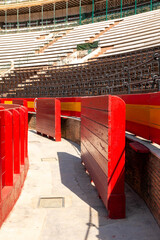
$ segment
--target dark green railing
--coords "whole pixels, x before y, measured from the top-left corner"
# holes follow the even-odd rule
[[[118,7],[114,8],[113,9],[109,8],[108,0],[106,0],[105,9],[101,10],[100,12],[96,11],[95,10],[95,2],[96,1],[92,0],[92,11],[89,13],[84,13],[83,11],[83,7],[81,4],[81,0],[79,0],[79,14],[72,16],[68,15],[68,2],[66,2],[66,16],[60,19],[56,19],[55,14],[55,3],[53,3],[53,19],[49,19],[52,21],[50,23],[48,19],[44,19],[43,11],[43,5],[42,8],[41,15],[41,19],[36,21],[32,21],[31,18],[31,10],[29,7],[29,18],[28,22],[23,23],[19,22],[19,11],[17,8],[17,22],[15,23],[7,23],[7,11],[5,11],[5,23],[1,23],[6,25],[4,31],[2,26],[1,34],[10,32],[12,28],[14,32],[21,31],[24,27],[23,31],[41,30],[46,29],[55,29],[58,27],[64,26],[64,24],[67,28],[73,21],[73,26],[91,23],[120,18],[149,11],[155,10],[156,9],[160,9],[160,0],[155,0],[141,1],[135,0],[134,4],[133,4],[129,6],[124,6],[123,4],[123,0],[120,0],[120,4]],[[12,2],[17,2],[28,1],[30,0],[15,0]],[[2,0],[4,1],[0,1],[0,4],[10,2],[7,0]],[[32,23],[33,25],[36,28],[32,28]],[[75,22],[74,18],[76,18]]]

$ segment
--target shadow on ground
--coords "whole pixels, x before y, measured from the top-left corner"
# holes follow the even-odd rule
[[[109,219],[107,211],[102,202],[99,198],[95,187],[91,185],[91,181],[90,177],[86,174],[84,166],[81,163],[81,159],[65,152],[58,152],[59,163],[61,179],[61,182],[88,205],[89,214],[88,218],[88,222],[86,222],[86,233],[84,233],[84,240],[88,240],[92,228],[97,228],[99,232],[96,239],[103,240],[117,239],[119,240],[124,239],[133,240],[137,239],[145,240],[150,239],[159,240],[159,229],[152,216],[142,199],[140,199],[134,191],[126,184],[126,219],[115,220]],[[93,210],[97,211],[98,219],[98,223],[96,226],[93,222]],[[76,145],[73,146],[76,148]]]

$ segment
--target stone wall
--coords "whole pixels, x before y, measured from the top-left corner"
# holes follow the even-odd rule
[[[126,181],[144,200],[154,216],[160,226],[160,184],[159,186],[160,180],[160,158],[157,156],[152,153],[154,152],[149,152],[149,154],[135,152],[129,145],[129,144],[133,140],[126,138],[126,167],[125,171],[126,175],[125,177]]]

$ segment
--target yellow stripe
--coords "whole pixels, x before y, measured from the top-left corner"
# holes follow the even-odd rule
[[[137,123],[148,126],[153,127],[159,129],[160,129],[160,106],[150,105],[140,105],[130,104],[126,104],[126,120]]]
[[[64,111],[72,111],[81,112],[81,103],[79,102],[61,102],[61,110]]]
[[[28,101],[27,104],[28,108],[34,108],[34,102]]]
[[[4,101],[4,104],[12,104],[14,102],[10,101]]]

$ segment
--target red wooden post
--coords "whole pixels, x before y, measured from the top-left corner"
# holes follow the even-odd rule
[[[61,141],[61,105],[60,101],[56,99],[55,102],[55,140],[57,141]]]
[[[27,155],[27,150],[26,146],[27,140],[27,129],[28,131],[27,124],[28,124],[27,117],[27,111],[25,107],[21,107],[18,105],[1,104],[0,107],[0,227],[12,209],[15,203],[19,196],[27,173],[28,167],[28,161],[23,160]],[[20,163],[25,164],[20,170]]]
[[[100,96],[98,97],[88,97],[82,98],[81,126],[81,156],[86,168],[94,182],[100,196],[105,205],[108,210],[108,214],[110,218],[125,218],[125,205],[124,182],[125,153],[125,105],[123,101],[119,98],[114,96]]]
[[[48,98],[50,99],[38,99],[37,102],[36,124],[36,131],[51,137],[55,138],[56,141],[61,141],[61,114],[60,116],[61,110],[60,101],[56,99],[52,98]]]
[[[25,138],[24,141],[25,139],[24,153],[25,159],[28,159],[28,109],[27,108],[23,106],[23,108],[25,115]]]
[[[25,138],[25,112],[23,108],[24,107],[20,107],[19,109],[20,117],[20,139],[21,143],[20,146],[21,144],[20,148],[21,160],[21,164],[24,165],[25,157],[24,159],[24,154]]]
[[[5,186],[12,186],[13,184],[13,160],[12,137],[12,113],[6,110],[4,111],[0,111],[1,123],[1,152],[2,170],[2,187]]]
[[[20,119],[20,115],[18,111],[14,109],[12,110],[13,114],[13,135],[14,149],[14,153],[13,157],[14,161],[14,172],[15,174],[19,174],[20,172],[20,148],[19,144],[20,140],[19,138],[20,132],[20,128],[19,130],[20,124],[19,125]]]
[[[0,226],[2,221],[2,216],[1,212],[2,212],[1,208],[2,202],[1,204],[2,200],[2,165],[1,150],[1,133],[0,136]],[[0,118],[0,134],[1,132],[1,116]]]

